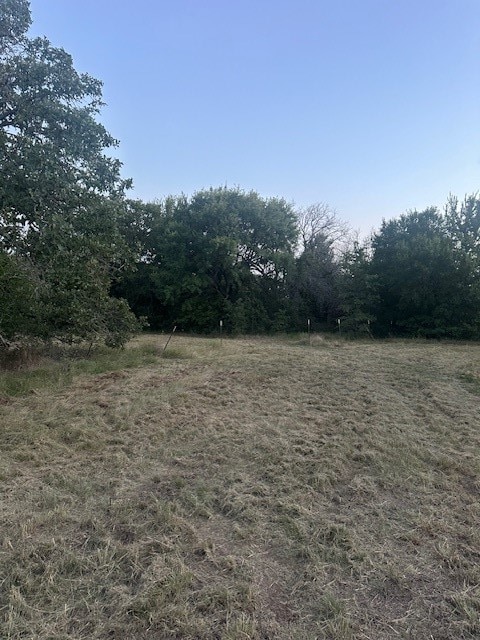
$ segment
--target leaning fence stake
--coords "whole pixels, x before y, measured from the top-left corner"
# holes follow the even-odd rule
[[[175,325],[163,349],[162,354],[162,356],[165,352],[171,339],[172,339],[174,333],[175,333],[177,326],[178,325]]]

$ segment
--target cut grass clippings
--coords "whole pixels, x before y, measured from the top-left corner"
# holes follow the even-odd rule
[[[214,340],[176,336],[162,358],[164,337],[142,336],[123,352],[102,353],[89,360],[72,361],[65,381],[51,373],[64,363],[54,363],[24,372],[25,386],[15,372],[2,374],[0,413],[0,637],[11,640],[162,639],[306,639],[477,638],[480,634],[480,518],[479,491],[480,399],[472,376],[479,370],[480,346],[418,342],[348,342],[340,340],[258,339]]]

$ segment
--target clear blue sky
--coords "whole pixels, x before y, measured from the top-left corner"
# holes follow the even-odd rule
[[[480,189],[480,0],[135,0],[32,0],[33,35],[43,35],[72,54],[77,70],[87,72],[103,81],[106,106],[100,119],[120,142],[118,155],[124,164],[123,175],[134,178],[133,196],[148,200],[223,184],[256,190],[264,196],[279,195],[302,206],[323,200],[336,208],[341,217],[364,232],[409,209],[443,204],[450,192],[462,197]]]

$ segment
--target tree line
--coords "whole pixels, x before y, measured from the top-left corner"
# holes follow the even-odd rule
[[[148,203],[127,198],[130,181],[122,179],[120,162],[110,155],[117,143],[97,119],[102,105],[101,83],[87,74],[78,74],[69,55],[43,38],[29,38],[30,12],[28,0],[0,0],[0,342],[4,348],[20,340],[103,343],[120,346],[143,325],[162,331],[176,325],[185,331],[214,332],[222,319],[226,331],[237,333],[305,330],[308,318],[317,331],[339,327],[353,334],[478,338],[480,333],[480,199],[474,194],[461,201],[451,196],[442,212],[434,208],[409,212],[386,222],[365,242],[354,241],[350,230],[325,203],[299,209],[281,198],[266,198],[255,192],[225,187],[205,189],[190,196],[170,196],[159,202]]]
[[[135,269],[117,280],[112,290],[115,295],[125,298],[137,316],[145,316],[153,329],[168,329],[175,324],[189,331],[215,332],[221,318],[227,330],[238,333],[306,330],[308,318],[315,330],[334,330],[340,325],[343,331],[354,334],[466,338],[477,338],[480,334],[480,199],[473,194],[461,202],[451,196],[442,212],[433,207],[422,211],[412,211],[383,223],[378,231],[363,243],[352,240],[352,233],[327,205],[319,203],[298,211],[283,199],[261,197],[256,193],[222,187],[200,191],[191,197],[172,197],[155,204],[129,203],[136,215],[136,233],[142,250]]]

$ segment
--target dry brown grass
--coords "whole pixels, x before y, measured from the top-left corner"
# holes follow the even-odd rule
[[[175,336],[169,356],[140,367],[74,377],[69,387],[45,388],[25,397],[0,398],[0,473],[2,497],[0,505],[0,637],[11,640],[156,639],[381,639],[402,638],[443,640],[480,637],[479,375],[480,346],[407,342],[355,343],[316,339],[310,347],[305,340],[242,339],[218,341]],[[161,346],[165,338],[145,336],[139,342]]]

